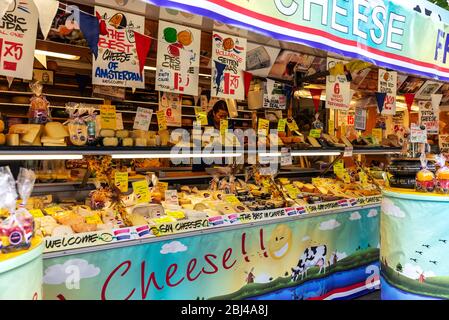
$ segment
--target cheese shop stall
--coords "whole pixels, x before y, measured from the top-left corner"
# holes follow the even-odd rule
[[[425,2],[382,1],[382,7],[366,7],[363,14],[350,2],[322,6],[308,1],[309,10],[300,10],[296,0],[288,7],[281,1],[195,1],[188,4],[167,0],[122,2],[100,1],[47,1],[45,11],[40,1],[25,0],[0,7],[0,115],[0,176],[7,186],[17,179],[17,192],[5,187],[6,203],[1,203],[2,241],[18,227],[25,234],[17,246],[3,243],[0,259],[0,287],[9,270],[35,273],[35,284],[42,283],[42,291],[16,297],[69,300],[78,299],[350,299],[379,289],[380,207],[384,185],[405,182],[385,169],[393,166],[398,155],[408,150],[411,158],[419,157],[413,141],[438,136],[438,116],[446,117],[439,105],[449,90],[444,83],[449,77],[442,66],[433,68],[427,57],[435,53],[410,36],[418,35],[427,41],[434,36],[421,31],[423,25],[434,27],[445,25],[447,17],[440,11],[441,24],[415,9]],[[25,250],[18,263],[3,264],[2,258],[11,248]],[[359,16],[359,20],[345,17],[342,11]],[[19,47],[23,55],[8,54]],[[438,54],[443,55],[442,47],[436,46]],[[350,37],[343,31],[354,30]],[[30,244],[42,238],[42,244]],[[423,7],[437,10],[432,4]]]

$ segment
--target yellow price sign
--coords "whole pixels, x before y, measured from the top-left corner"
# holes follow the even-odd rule
[[[278,124],[278,129],[277,127],[278,132],[285,132],[285,128],[287,123],[287,119],[279,119]]]
[[[316,138],[320,138],[321,136],[321,134],[322,130],[320,129],[313,129],[311,130],[310,131],[309,136]]]
[[[102,105],[100,109],[101,124],[101,128],[104,129],[111,129],[116,130],[117,128],[117,118],[115,106],[109,105]]]
[[[167,211],[166,213],[167,215],[176,219],[184,219],[185,217],[185,216],[184,212],[180,211]]]
[[[258,135],[265,136],[269,135],[268,134],[269,128],[269,120],[264,119],[260,118],[258,120]]]
[[[201,107],[195,107],[195,113],[196,119],[201,125],[202,126],[206,126],[208,125],[207,112],[203,111]]]
[[[224,200],[225,198],[225,201],[231,204],[241,204],[240,200],[234,195],[225,195]]]
[[[166,117],[165,110],[160,110],[156,112],[157,117],[158,125],[159,130],[167,130],[167,121]]]
[[[220,135],[223,139],[224,142],[224,138],[228,129],[228,120],[220,120]]]
[[[128,190],[128,172],[115,172],[115,184],[121,192],[127,192]]]
[[[132,183],[134,194],[135,194],[137,199],[137,203],[147,203],[151,200],[150,198],[150,194],[147,181],[146,180],[142,180],[140,181],[134,182]]]
[[[58,214],[65,212],[65,211],[62,207],[58,206],[51,206],[53,207],[48,207],[44,209],[47,214],[52,216]]]
[[[91,216],[86,216],[85,219],[86,223],[91,224],[103,224],[103,222],[98,215],[95,214]]]
[[[382,142],[383,136],[383,132],[381,128],[373,128],[372,131],[372,136],[377,140],[377,144],[383,143]]]
[[[339,160],[335,162],[333,166],[333,170],[336,175],[339,172],[344,171],[344,164],[343,160]]]
[[[37,209],[31,209],[33,210],[29,210],[30,214],[35,218],[44,217],[44,215],[42,211],[43,210]]]
[[[289,118],[288,120],[287,118],[287,125],[290,131],[298,131],[299,129],[299,128],[296,122],[293,118]]]
[[[296,199],[298,194],[300,194],[300,191],[294,186],[290,184],[288,184],[284,186],[284,187],[291,198]]]
[[[334,120],[330,119],[328,123],[328,130],[329,134],[334,134],[335,126]]]

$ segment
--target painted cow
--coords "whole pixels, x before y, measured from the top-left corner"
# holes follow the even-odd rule
[[[318,275],[324,269],[323,273],[325,273],[325,268],[326,268],[325,264],[326,260],[327,249],[326,245],[321,245],[319,246],[311,247],[307,248],[301,256],[296,267],[292,268],[292,273],[291,277],[292,281],[297,281],[301,273],[301,279],[303,279],[305,274],[306,278],[308,269],[314,266],[318,266],[320,267]]]

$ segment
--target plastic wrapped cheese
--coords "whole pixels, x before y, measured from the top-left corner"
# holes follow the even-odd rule
[[[45,125],[44,130],[45,136],[52,139],[64,139],[64,138],[69,136],[69,134],[67,130],[63,125],[62,123],[56,122],[50,122]]]

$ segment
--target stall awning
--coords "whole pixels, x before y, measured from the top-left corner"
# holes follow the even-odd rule
[[[439,9],[423,0],[402,1],[398,0],[353,0],[347,1],[337,0],[171,0],[145,0],[156,5],[180,9],[228,23],[237,25],[269,36],[281,40],[296,42],[349,57],[361,59],[383,67],[445,81],[449,81],[449,25],[443,22],[449,23],[447,11]]]

